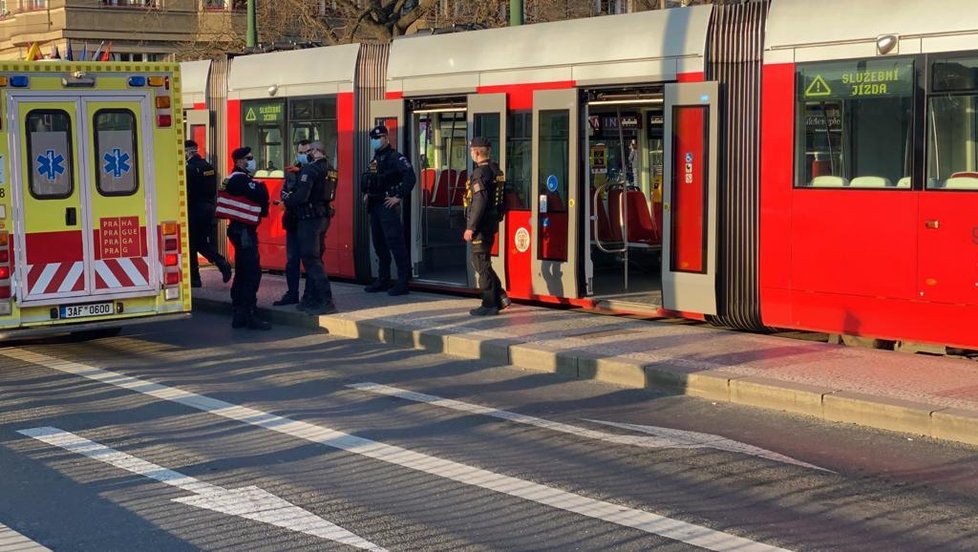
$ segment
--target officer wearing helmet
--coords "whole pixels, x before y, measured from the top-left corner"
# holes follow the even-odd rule
[[[372,149],[376,152],[369,166],[369,172],[364,174],[361,180],[363,201],[369,213],[372,242],[379,259],[378,279],[364,289],[371,293],[387,290],[388,294],[394,296],[409,293],[408,282],[411,271],[410,259],[404,234],[401,213],[403,201],[409,197],[416,182],[416,177],[412,166],[406,157],[392,148],[388,136],[388,129],[382,125],[372,128],[369,134]],[[391,257],[397,266],[397,282],[391,285]]]
[[[215,248],[214,229],[217,189],[217,174],[215,169],[198,154],[198,144],[192,140],[185,140],[188,208],[188,224],[190,253],[191,287],[202,287],[198,259],[198,252],[219,269],[225,283],[231,279],[232,273],[230,264]]]

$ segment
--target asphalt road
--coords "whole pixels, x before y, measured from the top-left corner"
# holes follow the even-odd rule
[[[359,547],[392,550],[774,550],[978,550],[978,449],[690,398],[666,396],[345,339],[283,326],[270,332],[232,331],[225,317],[198,313],[192,320],[130,329],[118,337],[91,341],[52,339],[0,347],[0,549],[4,525],[52,550],[355,550]]]

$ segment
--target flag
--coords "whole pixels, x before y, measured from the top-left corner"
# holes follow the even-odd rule
[[[112,45],[112,44],[111,40],[102,55],[101,60],[102,61],[109,61],[111,60],[111,56],[110,52]]]
[[[99,45],[95,51],[90,58],[91,61],[98,61],[101,59],[101,55],[102,49],[105,43],[104,41],[101,41]]]
[[[84,47],[82,52],[79,56],[79,61],[84,61],[88,59],[88,47],[87,40],[84,44]]]
[[[61,59],[61,57],[58,46],[54,45],[50,58],[51,59]]]
[[[41,53],[40,48],[37,42],[33,42],[29,48],[26,55],[25,60],[30,61],[34,61],[42,58],[43,57]]]
[[[73,52],[70,40],[67,41],[66,50],[66,54],[65,59],[68,61],[74,61],[73,58]]]

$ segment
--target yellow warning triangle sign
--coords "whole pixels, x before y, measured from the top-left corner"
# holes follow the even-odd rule
[[[812,82],[805,91],[805,97],[823,97],[832,95],[832,90],[821,75],[816,75]]]
[[[247,112],[246,111],[245,121],[252,122],[257,120],[256,114],[255,113],[254,108],[249,108]]]

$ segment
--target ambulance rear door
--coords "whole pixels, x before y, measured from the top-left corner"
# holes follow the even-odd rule
[[[119,297],[154,295],[159,291],[160,258],[158,254],[154,200],[154,169],[149,94],[138,92],[133,95],[88,98],[83,101],[86,117],[91,165],[88,172],[89,213],[87,231],[91,238],[89,255],[93,284],[93,295]]]
[[[119,92],[106,95],[26,91],[9,95],[9,136],[12,158],[20,161],[12,166],[12,190],[15,208],[17,299],[21,305],[71,304],[100,299],[152,295],[158,292],[160,264],[156,250],[155,224],[151,202],[152,160],[142,152],[152,150],[147,117],[151,111],[147,92]],[[58,318],[64,318],[111,314],[97,309],[111,309],[111,302],[85,309],[62,310]]]

